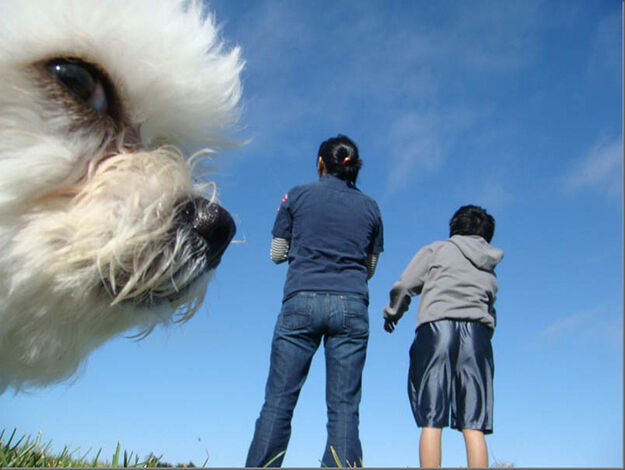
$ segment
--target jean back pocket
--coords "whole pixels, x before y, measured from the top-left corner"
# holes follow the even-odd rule
[[[280,318],[280,325],[289,329],[298,329],[305,328],[311,325],[312,321],[312,313],[315,300],[315,293],[299,293],[288,299],[283,303]]]
[[[343,322],[344,329],[354,332],[367,332],[369,328],[368,306],[365,301],[355,296],[342,296],[344,309]]]

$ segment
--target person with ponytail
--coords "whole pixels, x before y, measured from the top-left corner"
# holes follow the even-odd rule
[[[359,408],[363,370],[369,333],[368,304],[368,281],[374,274],[379,256],[383,249],[383,226],[380,211],[376,202],[356,188],[356,181],[362,164],[356,144],[343,134],[322,142],[316,160],[318,181],[292,188],[282,199],[272,232],[271,259],[276,263],[289,262],[282,304],[273,335],[270,368],[265,391],[265,401],[255,427],[255,431],[246,462],[247,467],[281,466],[291,433],[291,417],[314,355],[323,339],[326,363],[327,440],[321,464],[328,467],[347,466],[362,466],[363,456],[359,433]]]

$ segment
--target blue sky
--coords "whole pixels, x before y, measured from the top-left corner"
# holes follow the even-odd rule
[[[211,466],[243,466],[263,397],[272,331],[279,310],[286,267],[269,261],[270,232],[281,196],[291,187],[315,179],[315,152],[323,139],[341,132],[356,140],[364,163],[358,186],[379,202],[385,225],[385,249],[370,285],[370,338],[361,405],[361,433],[365,466],[418,467],[418,430],[411,415],[406,390],[408,352],[417,319],[413,306],[391,336],[383,331],[381,313],[390,288],[419,247],[447,236],[447,221],[458,207],[469,202],[485,206],[498,221],[493,244],[506,252],[499,268],[498,326],[493,341],[496,368],[494,434],[487,438],[491,462],[509,462],[518,467],[623,466],[622,88],[621,1],[613,0],[399,1],[275,1],[215,0],[210,3],[229,45],[241,45],[246,62],[241,137],[252,139],[246,147],[222,154],[217,179],[222,203],[235,214],[238,224],[237,242],[228,249],[201,309],[188,324],[157,330],[141,343],[120,337],[95,352],[74,383],[0,396],[0,420],[3,428],[52,440],[52,448],[99,449],[110,459],[117,443],[143,456],[152,451],[170,463],[189,462]],[[297,406],[285,466],[318,466],[325,441],[324,362],[319,350]],[[443,466],[466,465],[461,434],[448,429],[443,434]]]

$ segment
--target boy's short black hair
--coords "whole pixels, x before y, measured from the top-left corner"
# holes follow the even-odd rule
[[[483,237],[489,244],[494,234],[495,224],[494,218],[481,207],[473,205],[466,205],[459,208],[455,213],[449,222],[450,228],[450,237],[454,235],[477,235]]]

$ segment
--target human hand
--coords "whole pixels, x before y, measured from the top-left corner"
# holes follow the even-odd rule
[[[397,320],[394,320],[386,319],[384,324],[384,328],[388,333],[392,333],[394,330],[397,323]]]

